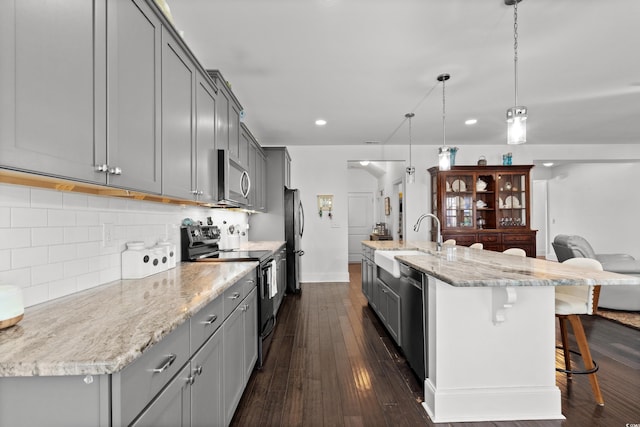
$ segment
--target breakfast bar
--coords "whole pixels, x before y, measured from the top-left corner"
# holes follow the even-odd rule
[[[507,420],[563,419],[560,391],[555,382],[555,287],[583,285],[630,285],[640,283],[640,278],[613,273],[588,271],[550,261],[458,246],[444,246],[440,252],[432,242],[401,243],[394,246],[392,242],[363,242],[372,249],[398,250],[397,261],[422,273],[423,317],[425,352],[424,408],[434,422],[498,421]]]

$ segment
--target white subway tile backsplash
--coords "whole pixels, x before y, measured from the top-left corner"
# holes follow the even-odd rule
[[[76,226],[76,215],[74,211],[65,210],[50,209],[48,212],[48,226]]]
[[[49,300],[49,284],[42,284],[28,287],[23,289],[23,298],[25,307],[31,306],[45,302]]]
[[[25,186],[6,184],[0,184],[0,206],[15,207],[26,207],[30,206],[30,188]]]
[[[77,244],[64,244],[62,245],[53,245],[48,247],[49,251],[49,262],[54,263],[68,261],[75,259],[77,256]]]
[[[100,216],[98,212],[92,211],[79,211],[76,215],[76,225],[81,226],[96,226],[100,224],[99,219]]]
[[[78,291],[78,287],[77,285],[78,281],[76,277],[72,278],[67,278],[65,279],[52,281],[48,286],[49,290],[49,299],[53,299],[62,297],[74,293]]]
[[[34,246],[45,246],[56,245],[64,243],[64,229],[61,227],[48,227],[44,228],[36,228],[31,230],[31,244]]]
[[[89,269],[89,263],[87,259],[83,258],[84,259],[78,259],[70,261],[64,263],[64,278],[72,277],[76,277],[88,273]]]
[[[0,227],[10,227],[11,223],[11,211],[9,207],[0,207]]]
[[[18,227],[46,227],[48,222],[47,215],[47,210],[40,208],[11,208],[11,227],[15,228]]]
[[[17,269],[45,264],[48,262],[48,248],[44,246],[38,247],[11,249],[11,269]]]
[[[30,229],[26,228],[0,228],[0,249],[10,249],[23,247],[27,247],[31,245]]]
[[[75,193],[67,192],[63,194],[63,207],[66,209],[88,208],[88,200],[89,196],[85,194],[79,193]]]
[[[4,250],[0,250],[0,271],[5,271],[10,269],[11,267],[11,252],[8,248]]]
[[[126,241],[143,241],[147,247],[155,245],[159,239],[167,239],[180,246],[180,222],[186,217],[204,221],[210,215],[216,224],[221,224],[223,219],[229,219],[233,223],[241,223],[247,216],[241,213],[218,211],[194,207],[186,207],[113,197],[105,197],[12,185],[0,184],[0,284],[17,284],[25,290],[25,305],[29,306],[121,279],[121,254],[126,248]],[[103,247],[103,224],[111,224],[114,230],[113,243],[107,247]]]
[[[64,227],[64,243],[75,243],[84,242],[88,241],[89,231],[88,227]]]
[[[63,193],[58,191],[41,189],[37,188],[31,188],[31,197],[30,204],[32,208],[63,208]]]
[[[32,267],[31,272],[31,284],[33,285],[51,282],[62,279],[64,276],[64,263],[57,263],[53,264],[46,264]]]

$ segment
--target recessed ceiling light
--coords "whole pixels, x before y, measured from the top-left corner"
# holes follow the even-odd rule
[[[317,119],[315,122],[316,125],[319,126],[323,126],[327,124],[327,121],[323,119]]]
[[[370,162],[366,160],[364,161],[360,161],[360,163],[362,166],[366,166],[369,165]]]
[[[478,120],[476,119],[469,119],[465,121],[465,124],[468,125],[472,125],[476,124]]]
[[[554,165],[554,163],[552,162],[547,162],[543,163],[543,166],[548,167],[550,167]]]

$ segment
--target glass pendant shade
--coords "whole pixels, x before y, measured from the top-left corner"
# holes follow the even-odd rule
[[[446,146],[441,146],[443,147],[439,147],[439,170],[443,171],[447,171],[451,169],[451,154],[450,147]]]
[[[526,130],[527,108],[523,106],[518,106],[507,109],[507,144],[514,145],[526,143]]]
[[[407,182],[408,184],[412,184],[415,183],[415,168],[412,166],[406,168],[407,178]]]

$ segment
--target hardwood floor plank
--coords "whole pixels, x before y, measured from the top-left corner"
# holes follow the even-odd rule
[[[361,292],[359,264],[350,265],[351,283],[325,283],[303,284],[301,294],[287,295],[278,314],[278,323],[264,369],[254,371],[232,422],[235,427],[274,426],[320,426],[389,427],[394,426],[483,427],[613,427],[640,422],[640,373],[638,357],[640,350],[640,332],[596,316],[586,316],[582,319],[594,359],[600,364],[598,376],[605,401],[605,407],[595,405],[588,379],[578,374],[570,381],[559,372],[555,378],[561,392],[563,413],[568,419],[557,420],[432,424],[422,406],[422,385],[407,365],[401,350],[395,345]],[[557,366],[564,365],[561,352],[556,359]],[[570,342],[575,346],[575,341],[570,333]]]

